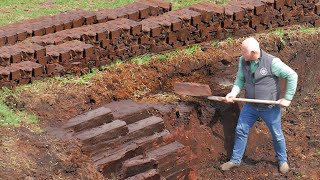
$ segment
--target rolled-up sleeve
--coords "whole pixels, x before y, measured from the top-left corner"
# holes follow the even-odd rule
[[[272,62],[272,73],[276,76],[280,78],[286,79],[286,89],[285,96],[284,98],[291,101],[296,91],[298,79],[298,75],[297,74],[294,70],[284,63],[278,58],[274,58]]]

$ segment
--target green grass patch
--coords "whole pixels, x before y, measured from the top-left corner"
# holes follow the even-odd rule
[[[12,109],[11,109],[5,104],[8,103],[15,103],[13,102],[6,102],[8,97],[15,97],[15,95],[13,91],[6,88],[2,88],[0,92],[0,126],[7,126],[9,125],[18,126],[22,121],[30,124],[34,124],[38,122],[38,118],[34,115],[25,113],[25,112],[16,111]],[[16,104],[11,104],[14,105]]]
[[[235,40],[231,37],[229,37],[220,41],[212,41],[211,44],[213,47],[218,47],[222,44],[220,43],[231,43]]]
[[[210,44],[214,47],[219,47],[220,45],[220,41],[214,41]]]
[[[131,58],[131,63],[137,64],[139,65],[148,63],[152,58],[152,56],[150,55],[142,55],[144,56],[139,56],[132,59]]]
[[[312,27],[300,26],[299,25],[299,30],[298,31],[302,33],[312,33],[320,31],[319,30],[319,28]]]
[[[203,2],[209,2],[206,0],[166,0],[164,1],[172,2],[173,4],[173,9],[177,9],[187,6],[198,3]],[[220,5],[226,4],[229,0],[214,0],[210,2]]]
[[[30,84],[18,86],[15,91],[15,93],[20,93],[18,92],[26,91],[25,90],[35,94],[41,94],[45,93],[49,90],[52,89],[56,89],[60,87],[62,88],[70,84],[80,85],[90,85],[91,83],[91,78],[95,76],[100,73],[102,72],[97,69],[92,69],[90,73],[77,77],[71,75],[61,76],[63,77],[57,76],[53,77],[49,79],[41,80],[36,81]]]
[[[196,44],[191,46],[190,46],[184,49],[184,52],[189,55],[190,55],[200,50],[200,45]]]
[[[101,72],[97,69],[93,69],[91,72],[80,77],[69,76],[59,77],[57,76],[50,79],[36,81],[31,84],[23,85],[17,87],[13,90],[6,88],[2,88],[0,91],[0,126],[18,126],[22,122],[29,124],[34,124],[38,123],[39,119],[35,115],[20,111],[14,109],[15,105],[16,105],[14,100],[18,100],[17,95],[18,94],[23,91],[27,91],[34,94],[43,94],[47,92],[51,89],[55,89],[60,87],[63,88],[69,84],[86,85],[90,85],[92,77],[96,75]],[[30,129],[41,133],[42,129]]]
[[[281,43],[281,47],[284,47],[286,43],[286,40],[285,42],[284,37],[285,33],[289,33],[291,31],[289,30],[285,30],[281,28],[276,28],[278,29],[271,30],[270,33],[273,34],[274,34],[280,38]]]
[[[99,67],[100,70],[104,70],[115,67],[124,63],[124,61],[123,61],[119,59],[115,61],[115,62],[108,65]]]
[[[157,60],[162,61],[166,60],[170,58],[171,57],[167,55],[169,54],[161,54],[157,56]]]
[[[168,52],[157,55],[156,58],[157,60],[162,61],[169,60],[177,56],[178,55],[178,51],[170,51],[172,52]]]
[[[231,37],[229,37],[224,40],[222,40],[228,43],[232,43],[234,39]]]
[[[17,115],[10,109],[5,105],[1,103],[0,104],[0,124],[3,125],[16,125],[20,123],[21,119],[21,118]]]
[[[282,38],[284,36],[284,32],[286,32],[281,28],[276,28],[278,29],[274,29],[269,32],[272,34],[274,34]]]

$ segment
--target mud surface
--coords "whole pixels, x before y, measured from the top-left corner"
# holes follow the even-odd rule
[[[201,44],[202,50],[191,56],[180,52],[178,57],[163,61],[154,60],[145,65],[123,64],[105,71],[93,79],[92,83],[82,86],[73,84],[48,87],[45,93],[36,94],[31,91],[22,92],[17,99],[12,98],[10,102],[14,107],[35,113],[40,116],[42,126],[46,132],[36,134],[22,128],[6,129],[1,129],[1,141],[0,152],[1,156],[0,177],[7,179],[31,178],[40,179],[97,179],[102,178],[90,164],[90,159],[81,153],[81,146],[76,143],[63,142],[51,134],[58,133],[52,129],[57,129],[70,118],[115,100],[132,99],[142,103],[157,102],[166,105],[170,104],[173,108],[163,107],[163,116],[166,126],[175,136],[178,141],[189,146],[196,157],[190,164],[196,171],[197,179],[315,179],[319,179],[320,169],[319,159],[320,155],[319,131],[320,127],[319,119],[320,94],[319,90],[320,78],[318,58],[320,55],[319,34],[296,34],[285,34],[282,38],[272,35],[265,35],[257,36],[264,50],[280,58],[297,71],[299,78],[298,90],[291,106],[283,109],[283,128],[286,138],[289,163],[292,169],[287,175],[280,175],[277,168],[277,162],[270,135],[266,126],[261,120],[256,123],[250,134],[248,145],[242,167],[226,172],[221,172],[218,167],[229,158],[233,144],[234,129],[242,103],[230,105],[203,100],[198,98],[178,97],[172,93],[172,84],[176,81],[188,81],[209,84],[215,95],[225,96],[230,90],[236,73],[240,51],[239,47],[241,40],[236,40],[232,43],[223,42],[217,47],[206,44]]]

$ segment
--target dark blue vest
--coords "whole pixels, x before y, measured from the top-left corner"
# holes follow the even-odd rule
[[[245,81],[245,97],[248,98],[252,99],[271,100],[278,100],[280,97],[279,78],[272,74],[272,68],[271,70],[272,62],[275,57],[261,50],[261,56],[259,59],[259,65],[255,72],[253,74],[250,70],[250,63],[249,61],[245,61],[243,57],[242,58],[242,69]]]

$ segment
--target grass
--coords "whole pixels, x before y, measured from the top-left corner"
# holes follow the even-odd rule
[[[166,0],[164,1],[172,2],[173,4],[173,9],[177,9],[187,6],[201,2],[207,1],[205,0]],[[221,5],[223,4],[226,4],[229,0],[213,0],[210,2]]]
[[[200,50],[200,46],[197,44],[190,46],[184,49],[183,51],[188,55],[190,55]]]
[[[179,50],[172,50],[172,51],[160,53],[154,57],[158,60],[161,61],[169,60],[177,56],[179,52]]]
[[[280,28],[276,28],[278,29],[274,29],[269,32],[272,34],[274,34],[280,37],[283,37],[284,35],[284,30]]]
[[[56,76],[50,79],[36,81],[32,84],[22,85],[17,87],[13,90],[6,88],[2,88],[0,91],[0,126],[19,126],[23,122],[29,124],[36,124],[39,122],[38,117],[32,114],[28,114],[28,113],[16,110],[15,109],[16,104],[7,99],[18,99],[17,95],[23,91],[28,91],[34,94],[43,94],[52,88],[53,89],[57,87],[64,87],[69,84],[86,85],[90,85],[92,77],[96,75],[101,72],[97,69],[93,69],[91,72],[80,77],[69,76],[61,77]],[[37,127],[32,127],[31,131],[39,132],[43,131]],[[7,104],[11,104],[8,108]]]
[[[34,115],[32,114],[28,114],[25,112],[16,111],[8,107],[5,103],[6,102],[8,97],[14,97],[15,95],[14,91],[10,90],[6,88],[3,88],[0,92],[0,126],[6,126],[10,125],[17,126],[21,123],[19,122],[24,122],[30,124],[34,124],[38,122],[38,118]]]
[[[231,43],[235,40],[231,37],[229,37],[220,41],[212,41],[211,45],[214,47],[218,47],[222,44],[220,43]]]
[[[135,0],[118,0],[114,1],[98,0],[14,0],[16,1],[8,0],[0,0],[0,25],[3,25],[23,20],[37,17],[42,16],[52,15],[61,12],[76,9],[94,10],[98,9],[107,8],[113,8],[118,7],[132,2]]]
[[[302,33],[310,33],[319,32],[319,28],[312,27],[300,26],[299,25],[299,30],[298,31]]]
[[[154,55],[149,55],[151,54],[146,55],[142,55],[134,58],[130,60],[130,62],[136,64],[140,65],[148,63],[151,59],[155,59],[161,61],[169,60],[177,56],[180,51],[181,53],[181,51],[188,55],[191,55],[196,52],[200,50],[200,45],[196,44],[195,45],[191,45],[185,48],[177,50],[173,50],[169,51]]]
[[[148,63],[152,58],[152,55],[142,55],[144,56],[139,56],[132,59],[131,60],[132,63],[137,64],[139,65]]]
[[[114,0],[110,1],[104,0],[14,0],[16,1],[10,0],[0,0],[0,26],[16,22],[41,16],[51,15],[70,10],[77,9],[94,10],[106,8],[114,8],[119,7],[133,2],[136,0]],[[182,7],[188,6],[197,3],[205,1],[203,0],[164,0],[173,3],[173,9],[178,9]],[[225,4],[229,0],[214,0],[213,3],[220,4]]]

